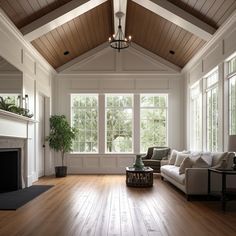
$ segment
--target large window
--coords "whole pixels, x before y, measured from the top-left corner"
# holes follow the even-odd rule
[[[133,145],[132,141],[133,131],[133,95],[120,95],[107,94],[106,97],[106,153],[129,153],[133,151]]]
[[[216,70],[207,77],[206,78],[206,91],[207,111],[207,150],[210,151],[217,151],[218,149],[218,70]]]
[[[98,95],[84,94],[71,94],[71,122],[73,127],[77,128],[78,134],[73,144],[73,151],[81,153],[98,153]]]
[[[73,153],[97,153],[118,154],[134,153],[134,150],[140,150],[137,152],[145,153],[150,146],[167,146],[167,124],[168,102],[168,94],[141,94],[139,95],[129,94],[71,94],[71,125],[78,129],[78,134],[73,143]],[[134,134],[136,135],[134,139]]]
[[[153,95],[149,94],[141,94],[140,99],[140,121],[141,125],[140,134],[140,151],[145,153],[149,146],[167,146],[167,112],[168,98],[166,94],[157,94]]]
[[[236,73],[236,57],[235,57],[228,62],[229,86],[229,134],[232,135],[236,135]]]
[[[194,85],[191,89],[190,95],[191,99],[191,110],[190,114],[191,120],[190,124],[191,130],[191,150],[202,150],[202,95],[200,87],[200,83],[198,81],[198,83]]]

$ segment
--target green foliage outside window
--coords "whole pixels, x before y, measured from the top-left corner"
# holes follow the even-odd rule
[[[132,152],[132,139],[133,121],[132,123],[133,117],[133,95],[106,95],[106,152],[112,153],[117,152],[123,153],[128,152]]]
[[[217,151],[218,147],[218,88],[216,87],[207,92],[207,150],[210,151]]]
[[[98,95],[74,94],[71,95],[72,113],[72,126],[78,130],[78,133],[73,143],[73,150],[74,152],[97,153],[98,151]]]
[[[140,119],[141,123],[140,136],[140,145],[141,152],[146,152],[149,146],[167,146],[167,95],[163,94],[164,95],[152,95],[142,94],[140,99]]]
[[[229,79],[229,134],[232,135],[236,135],[236,76],[234,76]]]

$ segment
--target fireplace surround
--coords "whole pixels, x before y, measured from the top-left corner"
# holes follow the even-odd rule
[[[20,176],[17,182],[17,186],[20,188],[28,187],[32,185],[32,182],[36,180],[35,173],[35,164],[33,161],[35,156],[34,137],[34,125],[36,121],[32,119],[1,110],[0,111],[0,150],[6,149],[10,149],[19,150],[20,160],[18,156],[18,169],[16,168],[14,169],[18,171],[19,176]],[[10,162],[7,164],[12,164],[14,161],[5,160]],[[17,158],[15,160],[17,163]],[[17,175],[16,174],[11,175]]]

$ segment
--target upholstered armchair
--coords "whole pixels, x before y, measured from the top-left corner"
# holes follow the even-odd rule
[[[168,159],[168,158],[170,154],[171,149],[169,147],[165,147],[153,146],[154,147],[149,147],[147,151],[147,154],[144,156],[142,158],[144,165],[147,166],[151,167],[154,171],[156,173],[160,173],[161,160],[163,160]]]

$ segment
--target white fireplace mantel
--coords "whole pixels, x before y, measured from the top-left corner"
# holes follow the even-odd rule
[[[27,187],[31,186],[34,179],[34,175],[32,169],[32,159],[34,159],[35,152],[34,147],[34,125],[37,121],[33,119],[29,118],[19,115],[6,111],[0,109],[0,148],[21,148],[22,152],[22,173],[23,183],[24,183],[23,187],[27,186]]]
[[[29,125],[38,122],[31,118],[25,117],[21,115],[16,114],[11,112],[5,111],[0,109],[0,136],[8,137],[21,138],[30,138],[29,136],[28,127]]]

